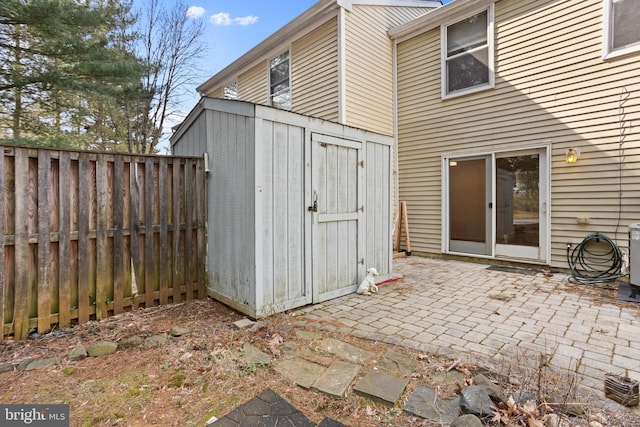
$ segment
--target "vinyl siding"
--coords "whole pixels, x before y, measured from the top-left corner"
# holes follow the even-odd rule
[[[627,225],[640,219],[640,150],[636,148],[640,139],[639,131],[631,124],[640,118],[640,80],[637,73],[638,54],[633,54],[609,60],[601,59],[602,1],[542,1],[530,2],[503,0],[495,4],[495,88],[446,100],[440,99],[440,36],[438,27],[398,44],[398,110],[400,198],[408,203],[412,248],[414,252],[441,253],[441,153],[462,150],[500,151],[517,144],[538,144],[548,141],[551,145],[551,265],[566,268],[566,243],[578,244],[588,234],[599,231],[615,239],[622,248],[627,246]],[[581,157],[575,165],[564,164],[564,152],[571,146],[581,148]],[[590,217],[590,225],[577,225],[576,217]],[[622,212],[618,223],[619,204]]]
[[[409,8],[354,5],[352,12],[346,12],[345,26],[346,90],[346,124],[393,136],[393,49],[387,31],[426,13],[432,9],[422,8]]]
[[[265,60],[247,71],[239,75],[237,80],[238,92],[238,99],[245,101],[264,105],[268,105],[269,100],[268,91],[269,84],[268,79],[268,62]]]
[[[338,121],[338,42],[337,19],[334,18],[293,43],[291,49],[291,76],[293,107],[293,111],[299,113],[333,121]]]

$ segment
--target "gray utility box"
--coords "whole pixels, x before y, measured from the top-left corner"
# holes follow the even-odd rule
[[[392,137],[256,104],[204,97],[170,138],[173,155],[206,156],[209,171],[207,175],[208,287],[209,295],[253,318],[257,318],[354,292],[369,267],[375,267],[381,275],[391,274],[391,203]]]

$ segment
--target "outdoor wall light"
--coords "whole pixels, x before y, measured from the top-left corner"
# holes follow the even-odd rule
[[[578,148],[571,147],[566,151],[565,156],[565,162],[570,164],[572,163],[576,163],[580,155],[580,149]]]

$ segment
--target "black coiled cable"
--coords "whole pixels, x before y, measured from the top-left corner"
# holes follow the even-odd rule
[[[608,237],[602,233],[596,232],[585,237],[583,241],[579,244],[571,252],[569,245],[567,248],[567,259],[571,272],[571,280],[581,284],[596,286],[603,283],[611,282],[625,275],[620,273],[623,265],[623,258],[622,253],[615,243]],[[606,286],[600,286],[598,287],[609,288]]]

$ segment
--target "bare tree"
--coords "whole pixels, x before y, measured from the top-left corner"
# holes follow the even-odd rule
[[[146,72],[141,82],[141,90],[128,100],[126,111],[128,118],[129,151],[139,153],[155,153],[162,136],[166,120],[186,92],[188,84],[198,77],[194,72],[197,62],[205,51],[202,39],[204,32],[203,20],[188,17],[186,5],[179,0],[171,9],[164,8],[165,3],[159,0],[149,0],[146,9],[140,13],[138,32],[139,39],[138,55],[146,67]]]

